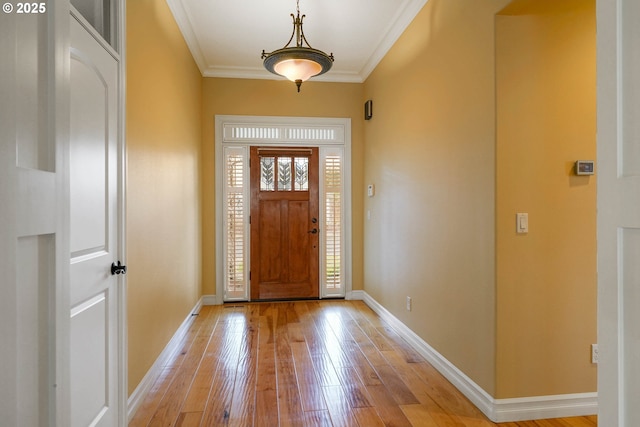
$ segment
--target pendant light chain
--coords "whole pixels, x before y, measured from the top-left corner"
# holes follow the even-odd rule
[[[296,43],[297,47],[303,47],[302,42],[306,40],[302,31],[302,21],[304,18],[304,16],[300,19],[299,0],[296,1],[297,5],[297,15],[294,19],[294,25],[296,36]]]

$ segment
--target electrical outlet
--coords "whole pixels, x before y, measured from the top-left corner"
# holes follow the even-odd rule
[[[412,309],[412,300],[410,296],[407,296],[406,299],[406,309],[407,311],[411,311]]]
[[[598,350],[598,344],[592,344],[591,347],[591,361],[593,364],[597,364],[598,362],[599,357]]]

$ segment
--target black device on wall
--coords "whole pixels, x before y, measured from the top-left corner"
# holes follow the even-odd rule
[[[578,175],[593,175],[595,171],[594,161],[590,160],[579,160],[575,162],[575,174]]]
[[[372,100],[367,100],[364,105],[364,119],[366,120],[370,120],[372,117]]]

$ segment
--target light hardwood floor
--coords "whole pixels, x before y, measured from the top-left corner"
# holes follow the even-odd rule
[[[495,424],[491,422],[372,311],[361,301],[305,301],[274,303],[251,303],[203,307],[192,325],[179,350],[167,365],[129,425],[137,426],[348,426],[507,427],[593,427],[597,425],[596,416]]]

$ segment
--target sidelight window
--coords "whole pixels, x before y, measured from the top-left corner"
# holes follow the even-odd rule
[[[242,147],[228,147],[225,151],[225,202],[224,206],[225,214],[225,239],[224,243],[225,259],[225,294],[232,298],[245,298],[248,281],[247,261],[248,247],[248,231],[246,220],[248,213],[248,196],[245,190],[247,179],[245,170],[247,163],[246,150]]]
[[[324,281],[327,291],[332,293],[340,290],[342,286],[342,269],[343,261],[342,250],[343,246],[342,241],[342,161],[341,156],[337,155],[328,155],[324,160],[324,226],[322,231],[325,243],[323,256],[324,260]]]

